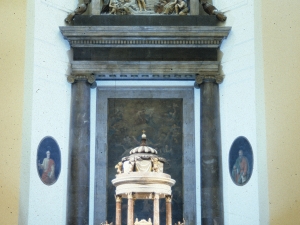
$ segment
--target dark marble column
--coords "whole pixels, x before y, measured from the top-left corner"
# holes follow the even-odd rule
[[[201,98],[200,103],[201,107],[200,112],[201,132],[200,136],[201,144],[201,212],[202,220],[201,218],[202,225],[224,225],[223,212],[223,197],[222,174],[222,164],[221,143],[220,120],[219,97],[219,87],[218,83],[222,83],[223,77],[218,74],[208,74],[201,75],[196,75],[196,83],[200,86]]]
[[[172,197],[170,196],[166,196],[165,201],[166,199],[166,225],[172,225]]]
[[[71,107],[70,130],[70,143],[68,181],[68,185],[67,224],[72,225],[87,225],[89,222],[89,189],[90,157],[90,89],[91,85],[87,81],[86,76],[82,76],[79,78],[69,76],[68,80],[72,85]]]
[[[122,197],[118,195],[116,197],[116,225],[121,225],[121,207]]]

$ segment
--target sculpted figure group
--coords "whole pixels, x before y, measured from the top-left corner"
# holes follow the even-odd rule
[[[188,9],[187,3],[183,0],[175,0],[174,2],[170,2],[165,5],[164,8],[164,14],[173,14],[174,12],[179,15],[187,15],[189,10]]]
[[[104,5],[102,9],[102,13],[108,12],[110,14],[117,15],[128,15],[135,14],[135,11],[137,11],[135,0],[110,0],[108,4],[108,7]],[[137,0],[138,4],[141,12],[143,8],[146,12],[146,6],[144,0]]]
[[[153,2],[152,0],[148,0],[149,2],[149,6],[145,0],[105,0],[101,12],[103,14],[123,15],[144,14],[167,14],[188,15],[189,9],[185,0],[177,0],[173,1],[167,0],[161,0],[158,2]]]
[[[144,14],[148,15],[153,14],[162,14],[187,15],[189,12],[189,8],[187,4],[186,0],[147,0],[148,2],[147,4],[146,0],[103,0],[103,6],[102,4],[101,14],[122,15],[133,15]],[[199,0],[205,12],[210,15],[215,15],[218,20],[223,22],[228,18],[214,6],[205,0]],[[74,19],[75,15],[80,15],[86,12],[91,0],[83,0],[83,3],[79,4],[77,8],[73,12],[69,13],[65,21],[66,23],[71,24]]]
[[[122,15],[155,14],[161,14],[188,15],[189,9],[186,0],[177,0],[173,1],[169,0],[147,0],[149,2],[148,9],[146,0],[107,0],[103,0],[103,5],[101,10],[101,14]],[[205,0],[199,0],[205,12],[210,15],[215,15],[218,20],[224,22],[228,18],[214,6]],[[74,19],[75,15],[80,15],[86,12],[91,0],[84,0],[84,2],[78,5],[78,6],[73,12],[69,13],[65,21],[67,24],[71,24]]]

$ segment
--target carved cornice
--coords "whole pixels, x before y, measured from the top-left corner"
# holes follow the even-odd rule
[[[222,83],[224,78],[224,76],[219,74],[220,73],[200,73],[202,74],[197,74],[195,78],[195,80],[198,85],[203,83],[204,82],[216,82],[218,84]]]
[[[184,48],[199,47],[204,48],[218,48],[220,45],[223,39],[227,37],[231,28],[229,27],[205,26],[129,26],[71,26],[67,27],[59,27],[63,35],[69,42],[72,47],[147,47]]]
[[[208,39],[210,38],[167,38],[169,37],[159,38],[152,37],[145,39],[139,38],[141,39],[127,38],[105,38],[93,39],[77,38],[69,41],[72,47],[112,47],[118,45],[118,47],[181,47],[179,48],[188,47],[213,47],[217,48],[221,43],[222,39],[220,38]]]
[[[132,61],[128,62],[124,61],[72,61],[72,74],[79,74],[79,76],[83,74],[94,74],[96,80],[102,80],[169,80],[195,80],[196,74],[209,73],[218,73],[219,69],[219,62],[215,61]]]

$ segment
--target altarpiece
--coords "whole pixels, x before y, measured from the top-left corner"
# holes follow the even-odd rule
[[[201,221],[202,225],[223,224],[222,179],[221,163],[219,95],[219,85],[224,77],[220,72],[220,62],[218,58],[218,51],[223,39],[229,35],[230,27],[218,26],[220,20],[227,18],[212,5],[206,2],[199,2],[209,15],[196,15],[194,6],[197,2],[186,2],[182,0],[168,1],[111,1],[96,2],[85,1],[65,19],[71,26],[60,27],[61,33],[68,40],[73,51],[72,70],[68,80],[72,85],[70,140],[70,166],[68,188],[68,210],[67,220],[68,224],[88,224],[89,218],[90,126],[90,88],[97,88],[96,157],[94,224],[98,225],[108,219],[110,223],[115,219],[111,204],[115,204],[113,187],[110,182],[113,177],[116,153],[123,155],[137,142],[142,129],[147,129],[151,144],[157,147],[161,154],[170,157],[170,163],[165,167],[179,185],[173,187],[177,202],[172,202],[174,222],[185,218],[185,224],[193,225],[197,224],[196,217],[197,213],[195,195],[195,162],[200,160],[201,172]],[[97,83],[103,80],[129,80],[138,82],[142,80],[153,80],[176,81],[195,80],[195,88],[200,88],[200,116],[201,128],[200,137],[194,137],[193,87],[181,88],[177,87],[169,88],[156,87],[106,88],[97,87]],[[201,159],[195,159],[194,139],[201,138]],[[145,213],[150,203],[135,205]],[[80,15],[97,9],[99,15]],[[154,225],[167,223],[162,220]]]

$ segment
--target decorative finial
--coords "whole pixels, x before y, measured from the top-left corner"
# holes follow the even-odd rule
[[[146,139],[146,135],[145,132],[147,131],[143,130],[142,133],[143,131],[142,138],[142,139]]]
[[[143,131],[142,137],[141,146],[146,146],[146,136],[145,132],[147,131],[143,130],[142,133]]]

